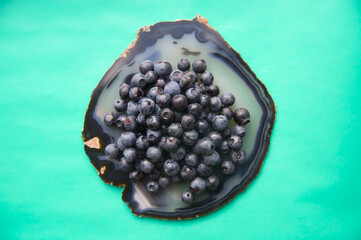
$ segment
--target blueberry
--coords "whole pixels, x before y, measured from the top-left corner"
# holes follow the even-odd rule
[[[192,76],[184,76],[180,79],[179,84],[180,88],[183,92],[190,88],[194,86],[196,81]]]
[[[203,156],[203,160],[205,164],[214,166],[220,163],[221,160],[218,152],[216,151],[215,150],[212,154]]]
[[[160,175],[160,171],[159,170],[155,168],[155,169],[152,170],[149,174],[149,178],[152,180],[158,180]]]
[[[189,105],[188,106],[188,114],[189,114],[193,115],[196,119],[200,118],[201,114],[202,116],[203,111],[202,106],[198,103],[193,103]]]
[[[181,196],[183,202],[188,203],[188,204],[193,202],[193,193],[189,190],[187,190],[183,192]]]
[[[146,116],[140,113],[140,115],[139,113],[137,117],[136,120],[139,125],[146,126]]]
[[[181,146],[182,147],[179,147],[176,151],[171,153],[170,155],[172,159],[176,161],[180,161],[185,157],[186,153],[186,152],[185,148]]]
[[[201,115],[200,114],[199,119],[203,119],[208,120],[206,119],[207,115],[204,111],[203,111]]]
[[[163,123],[167,124],[173,122],[174,115],[174,111],[173,111],[169,108],[165,108],[161,110],[160,115],[160,121]]]
[[[135,116],[129,116],[125,119],[124,124],[124,129],[127,131],[134,131],[137,127],[138,126],[137,123]]]
[[[233,128],[233,135],[237,135],[241,137],[244,137],[246,133],[246,128],[243,128],[245,127],[239,125],[235,125]]]
[[[127,111],[126,111],[128,115],[138,115],[139,112],[138,105],[137,103],[133,101],[129,101],[127,105]]]
[[[181,124],[184,130],[189,130],[194,129],[196,121],[194,116],[190,114],[186,114],[182,116],[181,120]]]
[[[205,180],[199,177],[196,177],[195,179],[191,181],[190,185],[190,189],[195,193],[203,192],[204,191],[206,187],[206,183]]]
[[[218,96],[218,95],[220,92],[218,85],[212,84],[206,87],[206,89],[207,93],[211,96],[213,97],[214,96]]]
[[[194,71],[188,70],[186,71],[185,72],[183,76],[188,77],[190,77],[194,79],[195,82],[198,78],[198,76],[196,72]]]
[[[188,105],[188,103],[187,99],[184,95],[180,94],[176,94],[178,95],[173,96],[172,101],[172,105],[174,109],[178,111],[182,111],[186,109],[187,109]]]
[[[224,93],[223,95],[222,93],[221,100],[223,105],[227,107],[233,105],[235,101],[235,98],[233,94],[231,93]]]
[[[206,177],[210,176],[213,172],[213,171],[212,167],[209,166],[204,163],[200,163],[197,167],[196,170],[198,175],[202,177]]]
[[[242,146],[242,140],[240,136],[236,135],[232,135],[228,140],[227,142],[231,149],[236,150],[240,150]]]
[[[155,86],[155,87],[150,88],[147,94],[147,97],[153,100],[153,101],[157,101],[156,100],[159,94],[163,93],[163,89],[159,87]]]
[[[118,164],[120,170],[124,172],[131,172],[129,171],[133,170],[134,167],[132,163],[128,162],[127,162],[125,158],[121,158]]]
[[[210,111],[207,115],[206,120],[207,118],[208,122],[212,123],[214,119],[217,115],[215,113],[211,112]]]
[[[122,85],[121,83],[119,90],[119,94],[122,99],[127,99],[129,96],[130,86],[128,84],[124,83]]]
[[[209,133],[208,136],[211,140],[212,139],[216,147],[218,147],[222,144],[223,140],[223,139],[222,135],[218,132],[217,131],[213,131]]]
[[[168,177],[165,175],[161,175],[158,180],[158,182],[160,186],[160,187],[164,188],[170,185],[170,181],[169,177]]]
[[[173,137],[167,137],[166,139],[165,146],[164,146],[166,151],[170,152],[174,152],[175,151],[179,148],[180,142],[177,138]]]
[[[149,115],[151,116],[147,117],[146,122],[148,129],[155,131],[159,129],[160,127],[160,119],[155,115]]]
[[[154,164],[150,161],[146,159],[144,160],[142,160],[140,164],[140,168],[142,172],[146,173],[150,173],[154,168]]]
[[[231,154],[231,159],[233,163],[237,165],[242,164],[246,162],[246,155],[244,151],[243,150],[239,150],[237,151],[232,151]]]
[[[222,163],[221,165],[222,169],[222,173],[226,175],[230,175],[234,173],[235,169],[235,165],[230,161],[228,160],[223,162]]]
[[[185,71],[189,70],[190,66],[190,62],[186,59],[181,59],[178,63],[177,65],[178,69],[183,70],[181,71]]]
[[[116,119],[114,114],[112,113],[107,113],[104,117],[104,121],[105,125],[109,127],[113,125],[114,124]]]
[[[191,130],[186,131],[183,133],[182,140],[183,144],[188,145],[186,146],[191,146],[196,144],[198,140],[199,137],[197,132],[193,129]]]
[[[206,69],[207,65],[205,61],[202,59],[198,59],[196,60],[192,63],[192,67],[195,72],[198,73],[203,73]]]
[[[147,138],[150,143],[155,144],[159,142],[161,138],[162,134],[160,130],[154,131],[150,129],[148,129],[146,133],[147,134]]]
[[[200,75],[200,79],[203,84],[207,86],[208,85],[209,85],[213,83],[214,77],[212,73],[207,71],[206,71]]]
[[[176,137],[178,138],[182,136],[183,132],[183,128],[182,128],[181,124],[177,123],[172,123],[168,128],[168,135],[171,136]]]
[[[219,150],[221,154],[225,154],[229,153],[231,149],[230,148],[227,141],[223,141],[220,147],[219,146]]]
[[[208,138],[210,137],[206,137],[202,139],[198,142],[199,151],[204,155],[209,155],[213,153],[215,149],[215,144],[212,139]]]
[[[186,90],[185,95],[186,96],[189,103],[194,103],[198,102],[200,98],[200,93],[195,89],[197,88],[190,88]]]
[[[181,170],[180,174],[183,179],[187,181],[191,180],[195,178],[196,172],[194,168],[189,166],[183,166]]]
[[[134,170],[130,172],[129,175],[129,179],[133,182],[137,182],[141,181],[144,177],[144,174],[139,170]]]
[[[174,70],[170,73],[169,78],[170,80],[179,83],[181,78],[182,78],[183,74],[183,72],[179,70]]]
[[[206,88],[204,84],[200,82],[196,82],[194,86],[197,91],[201,94],[205,94],[206,92]]]
[[[183,112],[175,111],[174,113],[174,117],[173,122],[177,122],[176,123],[180,122],[182,117],[184,114]]]
[[[171,104],[172,100],[172,96],[169,94],[163,93],[161,93],[157,95],[156,100],[157,105],[162,108],[169,107]]]
[[[228,107],[223,107],[219,113],[222,115],[226,116],[230,121],[233,117],[233,111]]]
[[[136,141],[136,145],[137,149],[141,150],[142,151],[146,151],[149,147],[150,144],[148,139],[144,136],[142,135],[138,137]]]
[[[228,126],[223,132],[222,130],[222,135],[224,139],[229,138],[232,134],[232,132],[230,128]]]
[[[155,86],[162,88],[164,88],[166,84],[165,80],[162,78],[158,78],[155,83]]]
[[[139,69],[141,73],[145,74],[149,71],[152,71],[154,68],[153,62],[149,60],[144,60],[146,61],[141,62],[139,66]]]
[[[136,139],[136,137],[134,133],[132,132],[126,131],[128,132],[123,132],[120,136],[120,138],[119,138],[122,144],[127,147],[131,147],[135,145]]]
[[[198,165],[198,156],[194,153],[188,153],[187,155],[186,153],[185,159],[186,160],[184,160],[187,165],[192,166],[194,167]]]
[[[234,112],[233,119],[234,117],[235,122],[241,125],[245,125],[250,122],[250,115],[247,109],[243,108],[237,108]]]
[[[198,145],[199,141],[193,145],[192,148],[193,153],[198,154],[196,155],[201,155],[201,153],[199,147],[199,143]]]
[[[211,176],[206,179],[206,185],[208,189],[212,191],[216,189],[217,189],[217,188],[219,185],[220,181],[218,177],[214,175]]]
[[[144,78],[144,75],[140,73],[136,73],[131,79],[130,84],[131,87],[138,87],[144,90],[145,89],[147,88],[147,84]]]
[[[165,85],[164,89],[164,93],[167,93],[171,95],[172,96],[173,96],[180,93],[181,91],[179,85],[176,81],[170,81]]]
[[[161,108],[157,105],[155,105],[155,110],[154,114],[159,117],[160,116]]]
[[[105,148],[105,153],[108,157],[109,158],[114,159],[118,157],[120,153],[120,152],[116,145],[111,143],[112,144],[108,144]]]
[[[153,162],[157,162],[161,160],[162,158],[162,150],[160,148],[152,146],[153,147],[149,147],[146,152],[146,156],[149,160]]]
[[[115,99],[113,103],[114,107],[118,112],[122,112],[122,111],[126,110],[127,106],[127,102],[121,98],[116,98],[118,99]]]
[[[208,95],[202,94],[201,93],[199,100],[199,102],[203,108],[204,109],[208,108],[209,106],[210,101],[210,97]]]
[[[168,137],[166,136],[162,136],[159,142],[158,141],[158,145],[162,150],[166,150],[166,146],[167,140]]]
[[[222,107],[222,103],[220,99],[221,98],[215,97],[211,97],[210,100],[210,105],[209,107],[210,111],[215,112],[220,111]]]
[[[147,184],[147,191],[154,194],[155,193],[157,193],[159,189],[159,185],[158,182],[154,181],[149,181]]]
[[[150,114],[154,113],[155,109],[155,104],[153,100],[149,98],[141,98],[138,103],[138,109],[140,113],[146,116],[150,115]]]
[[[224,115],[218,115],[213,119],[212,123],[213,129],[215,129],[217,131],[223,131],[228,127],[229,121]]]
[[[127,116],[126,114],[123,114],[119,115],[115,122],[116,126],[122,129],[124,129],[125,119],[126,121]]]
[[[119,137],[117,140],[116,144],[117,148],[121,151],[124,151],[127,147],[122,143],[122,139]]]
[[[154,71],[158,76],[163,77],[164,77],[168,75],[172,72],[172,67],[170,63],[166,61],[158,61],[154,66]]]
[[[173,176],[177,175],[179,172],[180,168],[179,164],[175,161],[171,159],[169,159],[165,161],[163,167],[165,174],[172,177]]]
[[[198,133],[203,134],[207,133],[209,130],[210,126],[207,120],[206,119],[202,119],[198,121],[197,120],[195,127]]]
[[[137,158],[137,153],[135,149],[133,148],[127,148],[123,151],[123,155],[126,161],[130,163],[133,162],[135,162]]]

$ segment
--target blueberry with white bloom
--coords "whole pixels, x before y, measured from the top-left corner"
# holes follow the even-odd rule
[[[142,62],[141,62],[139,66],[139,69],[141,73],[145,74],[149,71],[152,71],[154,69],[154,65],[152,61],[150,60],[146,60]]]
[[[112,144],[108,144],[105,148],[105,153],[109,158],[114,159],[118,157],[120,153],[120,152],[116,145],[111,143]]]

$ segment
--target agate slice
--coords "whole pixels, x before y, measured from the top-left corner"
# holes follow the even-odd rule
[[[141,28],[138,32],[135,40],[114,63],[101,80],[93,92],[86,114],[82,136],[86,153],[102,179],[106,183],[120,187],[125,186],[122,198],[135,215],[169,219],[187,219],[197,217],[212,212],[231,200],[238,193],[244,191],[259,172],[268,150],[276,112],[274,103],[266,88],[242,59],[240,55],[228,45],[219,33],[209,26],[206,19],[198,16],[192,20],[182,20],[171,22],[161,22],[154,25]],[[189,187],[187,182],[172,184],[168,187],[161,190],[156,194],[149,193],[146,189],[146,182],[133,183],[129,180],[128,173],[122,172],[114,161],[107,158],[104,152],[106,145],[116,142],[123,130],[106,126],[103,120],[105,114],[114,111],[113,102],[119,95],[119,86],[126,81],[128,84],[133,75],[139,71],[138,67],[141,62],[148,60],[156,62],[166,58],[176,70],[177,62],[183,58],[192,62],[196,59],[205,59],[207,63],[207,69],[214,74],[214,83],[220,87],[220,94],[229,92],[234,94],[236,98],[235,107],[243,107],[249,110],[251,117],[251,121],[246,127],[247,133],[243,140],[243,148],[247,154],[247,161],[241,167],[237,167],[236,172],[232,175],[223,179],[220,187],[215,191],[205,191],[198,195],[191,204],[184,203],[179,196]],[[222,156],[223,161],[231,156]]]

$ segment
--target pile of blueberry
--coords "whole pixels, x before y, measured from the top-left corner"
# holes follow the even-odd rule
[[[119,93],[120,97],[113,102],[116,113],[109,113],[104,116],[104,123],[108,126],[118,127],[124,131],[116,142],[106,146],[105,153],[108,158],[117,160],[120,170],[129,173],[130,180],[134,182],[147,181],[147,190],[152,193],[158,192],[160,188],[165,188],[173,182],[178,183],[184,181],[189,181],[189,189],[184,192],[181,197],[184,202],[189,203],[193,202],[193,194],[201,192],[207,189],[213,191],[219,187],[221,177],[233,174],[237,165],[246,162],[245,152],[241,149],[242,143],[242,137],[247,133],[244,127],[250,120],[248,109],[238,108],[233,111],[230,107],[235,103],[235,96],[231,93],[225,93],[219,97],[219,87],[213,83],[214,78],[211,72],[206,71],[206,62],[202,59],[195,60],[192,64],[192,72],[189,60],[181,59],[178,63],[178,69],[173,71],[170,63],[166,61],[161,61],[154,64],[151,60],[146,60],[139,65],[140,73],[136,73],[131,79],[130,84],[124,83],[120,86]],[[231,131],[229,124],[233,118],[236,124]],[[227,160],[222,160],[222,155],[228,155]]]

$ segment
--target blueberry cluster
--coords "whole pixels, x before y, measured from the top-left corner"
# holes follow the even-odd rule
[[[221,177],[233,174],[236,167],[246,161],[245,153],[242,149],[242,138],[246,133],[245,125],[251,120],[248,110],[244,108],[238,108],[233,111],[230,107],[236,102],[233,93],[226,93],[218,97],[220,91],[218,86],[213,83],[214,78],[211,72],[206,71],[207,63],[202,59],[195,60],[192,64],[192,70],[190,70],[190,62],[184,58],[178,62],[178,69],[174,70],[169,62],[161,61],[154,64],[151,60],[146,60],[139,65],[140,73],[136,73],[131,79],[130,84],[124,83],[120,86],[119,93],[120,97],[114,100],[114,107],[117,113],[109,113],[104,116],[104,123],[109,127],[114,126],[120,128],[123,132],[117,141],[106,146],[105,153],[108,158],[117,160],[121,170],[129,173],[130,181],[137,182],[143,180],[147,181],[147,190],[152,193],[156,193],[161,188],[165,188],[173,182],[178,183],[184,181],[189,181],[189,190],[184,191],[181,197],[184,202],[189,203],[193,201],[194,195],[207,189],[213,191],[219,186]],[[237,123],[231,130],[229,124],[232,119]],[[222,155],[228,155],[230,160],[222,160]]]

